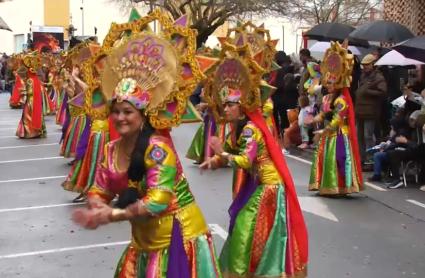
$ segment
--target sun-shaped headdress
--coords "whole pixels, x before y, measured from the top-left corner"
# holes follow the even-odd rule
[[[276,47],[278,40],[272,40],[270,35],[269,30],[264,28],[264,24],[257,26],[250,21],[244,23],[239,23],[237,27],[229,29],[227,33],[226,37],[218,37],[219,41],[223,44],[225,42],[235,45],[239,47],[248,44],[251,50],[252,57],[259,65],[265,69],[266,73],[277,69],[280,67],[273,61],[276,51]]]
[[[159,129],[168,128],[179,124],[186,109],[187,100],[193,91],[195,87],[204,76],[196,58],[196,31],[188,27],[188,17],[184,16],[174,21],[160,10],[156,10],[144,17],[139,17],[137,12],[133,9],[130,22],[122,24],[112,24],[109,32],[105,38],[102,47],[97,55],[84,64],[83,71],[87,78],[91,90],[101,89],[108,101],[129,101],[137,108],[143,110],[153,127]],[[158,25],[159,34],[154,33],[149,25],[154,22]]]
[[[29,52],[24,54],[22,58],[22,64],[30,71],[34,73],[39,69],[41,68],[41,57],[39,53],[40,52],[34,51],[33,52]]]
[[[265,75],[280,68],[280,66],[274,62],[274,58],[276,51],[276,47],[278,40],[272,40],[268,29],[264,29],[264,24],[257,26],[249,21],[245,23],[238,23],[238,26],[234,28],[230,28],[227,33],[226,37],[220,37],[218,38],[221,44],[228,43],[236,46],[237,47],[247,46],[252,59],[260,66],[264,69],[263,75]],[[261,96],[263,103],[264,104],[269,97],[273,94],[276,88],[269,84],[263,79],[260,84]]]
[[[16,73],[23,79],[27,78],[29,73],[35,74],[41,67],[41,61],[39,52],[35,51],[31,52],[23,53],[19,56],[20,61],[17,65]]]
[[[265,71],[252,57],[249,46],[246,44],[240,47],[224,42],[220,55],[220,61],[218,65],[210,75],[208,80],[204,88],[204,94],[205,98],[212,110],[217,121],[223,121],[223,105],[227,102],[239,102],[246,111],[252,111],[262,106],[262,93],[259,86],[263,83],[262,77]]]
[[[330,83],[333,84],[334,88],[339,89],[346,87],[350,87],[352,70],[353,68],[354,58],[352,54],[348,53],[345,43],[341,45],[339,42],[331,42],[331,46],[326,52],[320,67],[321,72],[322,76],[322,84],[325,86]]]
[[[8,68],[13,72],[17,70],[22,63],[23,54],[21,53],[17,54],[14,54],[7,60]]]

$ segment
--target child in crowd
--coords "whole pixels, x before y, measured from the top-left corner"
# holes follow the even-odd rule
[[[283,147],[282,152],[285,154],[289,154],[288,148],[292,146],[296,146],[302,143],[301,138],[300,132],[300,128],[298,122],[298,117],[299,113],[298,109],[288,109],[287,111],[287,115],[289,122],[289,127],[284,130],[283,141]]]
[[[312,108],[309,104],[309,100],[308,96],[305,95],[301,95],[298,100],[300,108],[300,111],[298,117],[298,123],[300,130],[302,142],[302,144],[298,146],[298,148],[303,149],[308,149],[310,140],[309,135],[309,131],[312,127],[313,119],[314,115],[313,114]]]

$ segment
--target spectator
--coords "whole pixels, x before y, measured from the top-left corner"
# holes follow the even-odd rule
[[[201,103],[201,95],[203,86],[202,84],[198,84],[191,96],[190,95],[189,99],[192,103],[195,106]]]
[[[309,129],[311,129],[311,126],[313,122],[313,118],[314,116],[311,112],[309,104],[309,98],[305,95],[301,95],[298,100],[300,108],[300,111],[298,117],[298,124],[300,129],[302,144],[298,146],[298,148],[303,149],[307,149],[309,146],[310,139],[309,138]]]
[[[410,145],[413,146],[412,142],[408,140],[411,136],[412,131],[405,119],[405,112],[403,108],[400,108],[395,114],[394,118],[390,120],[391,124],[390,140],[386,141],[371,149],[377,150],[373,156],[374,163],[373,167],[374,169],[374,175],[367,180],[371,181],[381,181],[381,176],[384,166],[388,164],[388,152],[397,148],[406,148]],[[371,151],[370,149],[367,151]]]
[[[353,100],[355,106],[355,95],[354,95],[357,89],[358,89],[361,72],[360,60],[359,60],[358,56],[354,55],[354,61],[352,75],[352,79],[350,89],[350,94]]]
[[[289,125],[287,114],[287,110],[295,108],[297,104],[297,90],[295,81],[293,73],[294,73],[294,68],[291,61],[290,57],[286,55],[284,51],[280,51],[276,53],[275,58],[276,63],[281,67],[272,77],[270,83],[277,88],[275,92],[272,96],[273,103],[274,105],[273,114],[278,130],[279,134],[282,135],[284,131]]]
[[[419,161],[424,159],[425,155],[425,143],[420,144],[406,149],[400,149],[396,148],[395,150],[388,152],[388,158],[390,165],[390,169],[393,174],[393,178],[387,183],[388,188],[395,189],[404,186],[404,183],[400,176],[399,170],[402,162],[413,160]]]
[[[300,61],[302,62],[303,66],[303,70],[301,74],[300,83],[299,81],[298,91],[299,95],[301,95],[305,94],[305,92],[304,85],[307,80],[309,77],[309,73],[307,67],[307,63],[310,62],[315,62],[315,61],[311,56],[311,54],[309,50],[305,48],[304,48],[300,50],[299,55]]]
[[[371,54],[367,54],[361,62],[363,69],[360,79],[359,86],[355,94],[356,103],[355,110],[359,145],[362,164],[364,164],[366,160],[366,149],[372,148],[375,144],[374,139],[374,133],[376,124],[376,120],[381,118],[381,114],[382,102],[386,99],[387,93],[387,86],[383,75],[375,68],[374,64],[376,57]]]
[[[288,128],[286,128],[283,137],[283,148],[282,150],[284,154],[289,154],[288,148],[292,146],[296,146],[302,143],[301,137],[300,134],[300,129],[298,123],[298,109],[289,109],[287,112],[287,116],[290,124]]]

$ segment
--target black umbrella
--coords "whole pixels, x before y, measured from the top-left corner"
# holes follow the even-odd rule
[[[9,30],[7,31],[12,31],[10,28],[2,18],[0,16],[0,29]]]
[[[315,26],[305,33],[304,35],[310,39],[321,41],[337,41],[341,42],[346,39],[349,35],[355,28],[349,25],[340,23],[322,23]],[[349,39],[349,44],[352,45],[361,46],[365,47],[369,46],[368,42],[364,40],[354,39]]]
[[[370,22],[360,26],[350,33],[350,38],[381,42],[396,43],[412,38],[414,35],[408,28],[402,25],[395,22],[382,20],[378,20],[376,21]]]
[[[417,36],[393,47],[394,49],[402,54],[406,57],[412,59],[418,60],[424,62],[425,62],[425,36]]]

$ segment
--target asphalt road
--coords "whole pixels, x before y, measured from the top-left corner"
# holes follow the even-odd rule
[[[1,194],[0,209],[0,278],[32,277],[41,278],[78,277],[112,277],[119,257],[130,237],[129,224],[117,223],[102,227],[95,231],[83,230],[72,223],[70,217],[72,210],[79,206],[69,202],[76,195],[63,190],[60,185],[69,170],[66,159],[58,157],[60,132],[52,116],[47,117],[48,136],[44,139],[17,139],[14,134],[22,110],[10,110],[7,105],[8,94],[0,94],[0,190]],[[308,156],[287,156],[287,160],[295,182],[309,230],[310,250],[309,277],[316,278],[378,278],[425,277],[425,192],[418,191],[418,185],[409,185],[407,189],[389,190],[377,184],[370,184],[364,193],[348,198],[323,198],[306,191],[310,168]],[[188,124],[173,130],[173,137],[193,192],[204,213],[213,232],[216,248],[220,250],[225,239],[228,222],[227,210],[231,199],[231,173],[228,168],[202,174],[184,155],[198,124]]]

